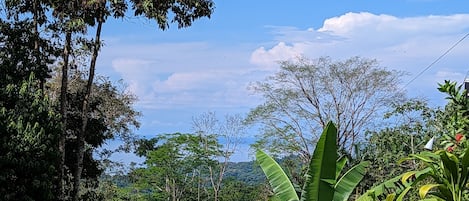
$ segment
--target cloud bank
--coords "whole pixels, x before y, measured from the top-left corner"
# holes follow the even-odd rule
[[[433,95],[426,92],[431,91],[436,91],[436,83],[448,78],[462,83],[465,73],[468,69],[466,55],[469,50],[469,38],[463,41],[447,55],[411,83],[408,83],[459,40],[469,32],[469,14],[458,14],[442,16],[398,17],[384,14],[378,15],[366,12],[359,13],[347,13],[343,15],[331,18],[325,20],[322,27],[317,29],[311,28],[304,30],[292,27],[271,27],[276,44],[270,48],[260,47],[251,54],[251,62],[259,66],[272,66],[272,62],[278,59],[291,59],[300,54],[310,58],[315,58],[323,56],[329,56],[335,59],[343,59],[353,56],[360,56],[370,58],[376,58],[382,65],[392,69],[408,72],[410,76],[403,78],[403,86],[408,86],[407,91],[415,91],[421,95]]]
[[[206,108],[211,111],[220,108],[249,108],[259,103],[258,97],[250,96],[250,92],[246,89],[250,82],[259,81],[273,72],[278,68],[278,61],[293,59],[301,55],[311,58],[329,56],[335,59],[343,59],[353,56],[375,58],[388,68],[409,72],[410,76],[403,78],[403,86],[449,48],[469,31],[469,14],[458,14],[441,16],[398,17],[390,15],[362,12],[360,13],[349,13],[323,20],[323,27],[303,29],[291,27],[266,26],[266,32],[270,31],[272,37],[268,44],[264,41],[256,44],[233,46],[228,47],[208,42],[143,44],[123,45],[115,41],[103,52],[110,52],[105,56],[110,62],[113,70],[119,74],[129,85],[128,89],[140,97],[140,107],[153,109],[164,108]],[[435,91],[436,83],[448,78],[461,82],[468,68],[466,58],[469,51],[469,39],[457,46],[445,57],[408,86],[407,90],[413,90],[418,94],[425,95],[429,89]]]

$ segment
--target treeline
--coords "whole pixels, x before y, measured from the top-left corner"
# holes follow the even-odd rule
[[[131,107],[136,98],[124,92],[122,88],[104,77],[95,75],[98,57],[102,46],[101,36],[104,25],[109,18],[123,18],[130,13],[134,16],[141,17],[155,21],[158,28],[164,30],[175,24],[179,28],[190,26],[194,20],[204,17],[210,17],[215,3],[209,0],[185,1],[127,1],[123,0],[111,1],[78,0],[64,1],[34,0],[4,0],[1,6],[0,31],[0,129],[1,133],[0,150],[0,200],[96,200],[88,189],[94,189],[103,170],[101,163],[95,156],[99,155],[106,157],[110,150],[96,153],[97,148],[101,147],[107,140],[119,138],[126,143],[121,149],[128,149],[134,142],[133,128],[139,125],[135,118],[140,114]]]

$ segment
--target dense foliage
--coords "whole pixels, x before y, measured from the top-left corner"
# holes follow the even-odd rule
[[[58,113],[54,111],[54,104],[42,89],[44,82],[48,77],[48,70],[47,65],[53,61],[48,59],[46,53],[36,52],[31,43],[35,36],[30,30],[32,25],[27,22],[21,21],[11,24],[0,21],[1,30],[0,37],[0,153],[0,200],[55,200],[57,179],[59,155],[57,153],[58,134],[60,130],[60,119]]]
[[[1,121],[1,160],[2,172],[0,188],[2,200],[84,200],[94,196],[83,190],[97,185],[97,179],[102,173],[100,162],[94,158],[95,151],[106,141],[118,137],[124,139],[127,145],[122,148],[128,148],[131,143],[133,126],[138,126],[136,118],[139,114],[132,109],[134,97],[120,91],[109,81],[96,80],[95,72],[99,53],[101,49],[101,37],[102,27],[109,17],[121,18],[133,11],[133,16],[141,16],[156,21],[158,28],[164,30],[174,23],[180,28],[190,26],[194,20],[204,17],[210,17],[215,4],[210,0],[182,1],[126,1],[122,0],[112,1],[75,0],[69,1],[15,0],[2,1],[0,23],[0,53]]]

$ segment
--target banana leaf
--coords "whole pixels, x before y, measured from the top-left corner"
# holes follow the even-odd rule
[[[366,167],[370,166],[370,162],[366,161],[364,161],[354,166],[345,173],[337,182],[335,186],[334,201],[347,201],[351,193],[352,193],[355,188],[363,178],[366,172]]]
[[[309,169],[307,173],[306,181],[301,197],[301,201],[323,201],[332,200],[334,196],[334,188],[329,181],[335,181],[336,175],[337,145],[336,147],[337,130],[332,122],[328,122],[325,129],[316,145],[311,161],[309,165]]]
[[[258,149],[256,153],[256,158],[261,168],[265,174],[274,192],[276,197],[280,200],[285,201],[298,201],[299,199],[297,194],[293,186],[288,177],[283,170],[276,161],[264,152]]]

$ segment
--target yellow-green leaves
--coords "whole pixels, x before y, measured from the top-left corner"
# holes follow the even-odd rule
[[[422,197],[422,199],[426,197],[426,196],[430,189],[431,190],[433,188],[440,186],[440,184],[427,184],[419,188],[419,195],[421,199]]]

